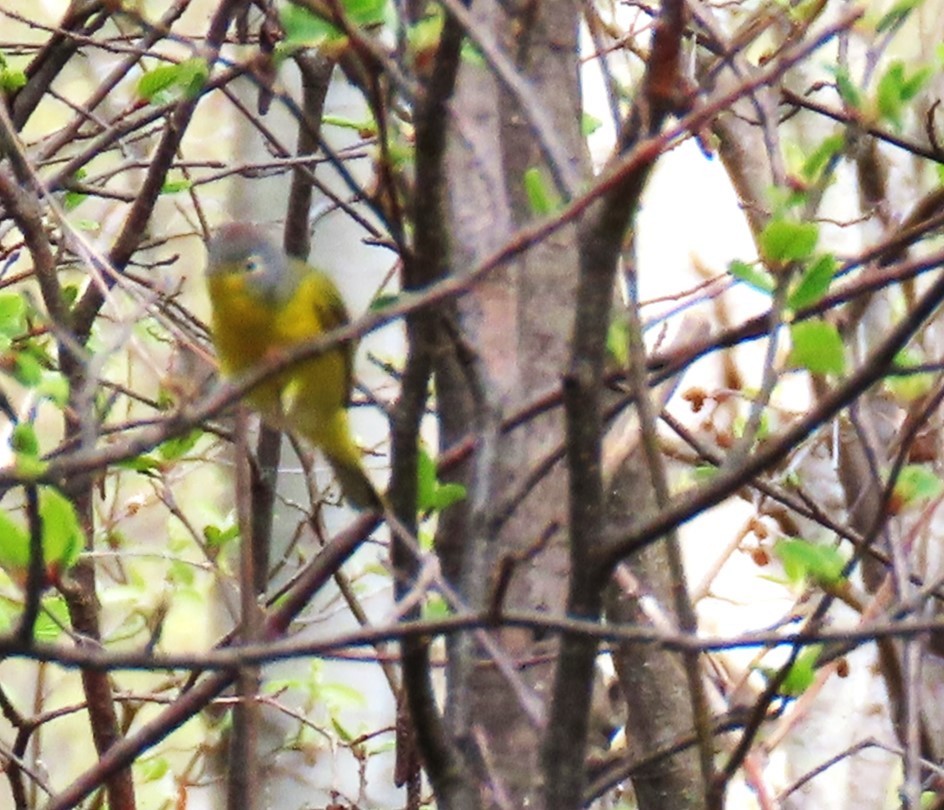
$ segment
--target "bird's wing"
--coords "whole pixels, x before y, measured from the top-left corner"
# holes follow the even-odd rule
[[[311,296],[312,304],[316,310],[315,314],[325,333],[346,325],[351,321],[345,304],[337,287],[329,277],[320,272],[315,272],[312,281],[315,287],[315,294]],[[353,382],[353,363],[357,345],[357,341],[349,341],[339,348],[344,352],[346,376],[345,385],[346,396],[345,402],[350,399]]]

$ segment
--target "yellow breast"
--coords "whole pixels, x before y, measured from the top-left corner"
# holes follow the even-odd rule
[[[223,371],[230,376],[238,375],[278,357],[287,350],[338,325],[323,323],[325,293],[337,294],[328,278],[312,272],[302,277],[289,300],[277,307],[251,291],[241,274],[220,274],[209,277],[209,289],[213,310],[212,331]],[[250,403],[273,426],[298,432],[319,446],[325,442],[325,432],[337,412],[345,408],[350,394],[349,351],[342,347],[295,365],[254,388],[248,396]]]

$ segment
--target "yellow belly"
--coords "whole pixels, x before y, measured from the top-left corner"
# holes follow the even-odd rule
[[[213,307],[213,336],[223,371],[229,376],[237,376],[274,360],[291,348],[324,332],[325,328],[311,299],[318,290],[302,281],[290,301],[278,311],[246,292],[245,279],[238,275],[221,275],[210,279],[209,289]],[[248,402],[272,426],[301,434],[330,454],[339,411],[343,417],[349,394],[349,354],[346,348],[340,347],[295,365],[253,388],[247,397]]]

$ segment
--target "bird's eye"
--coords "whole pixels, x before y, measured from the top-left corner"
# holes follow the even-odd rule
[[[258,255],[252,254],[254,255],[247,256],[244,262],[243,269],[248,274],[254,274],[262,269],[263,263]]]

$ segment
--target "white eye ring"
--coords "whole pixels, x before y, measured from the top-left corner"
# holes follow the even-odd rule
[[[263,265],[259,256],[255,254],[247,256],[244,262],[243,269],[248,274],[255,274],[262,269]]]

